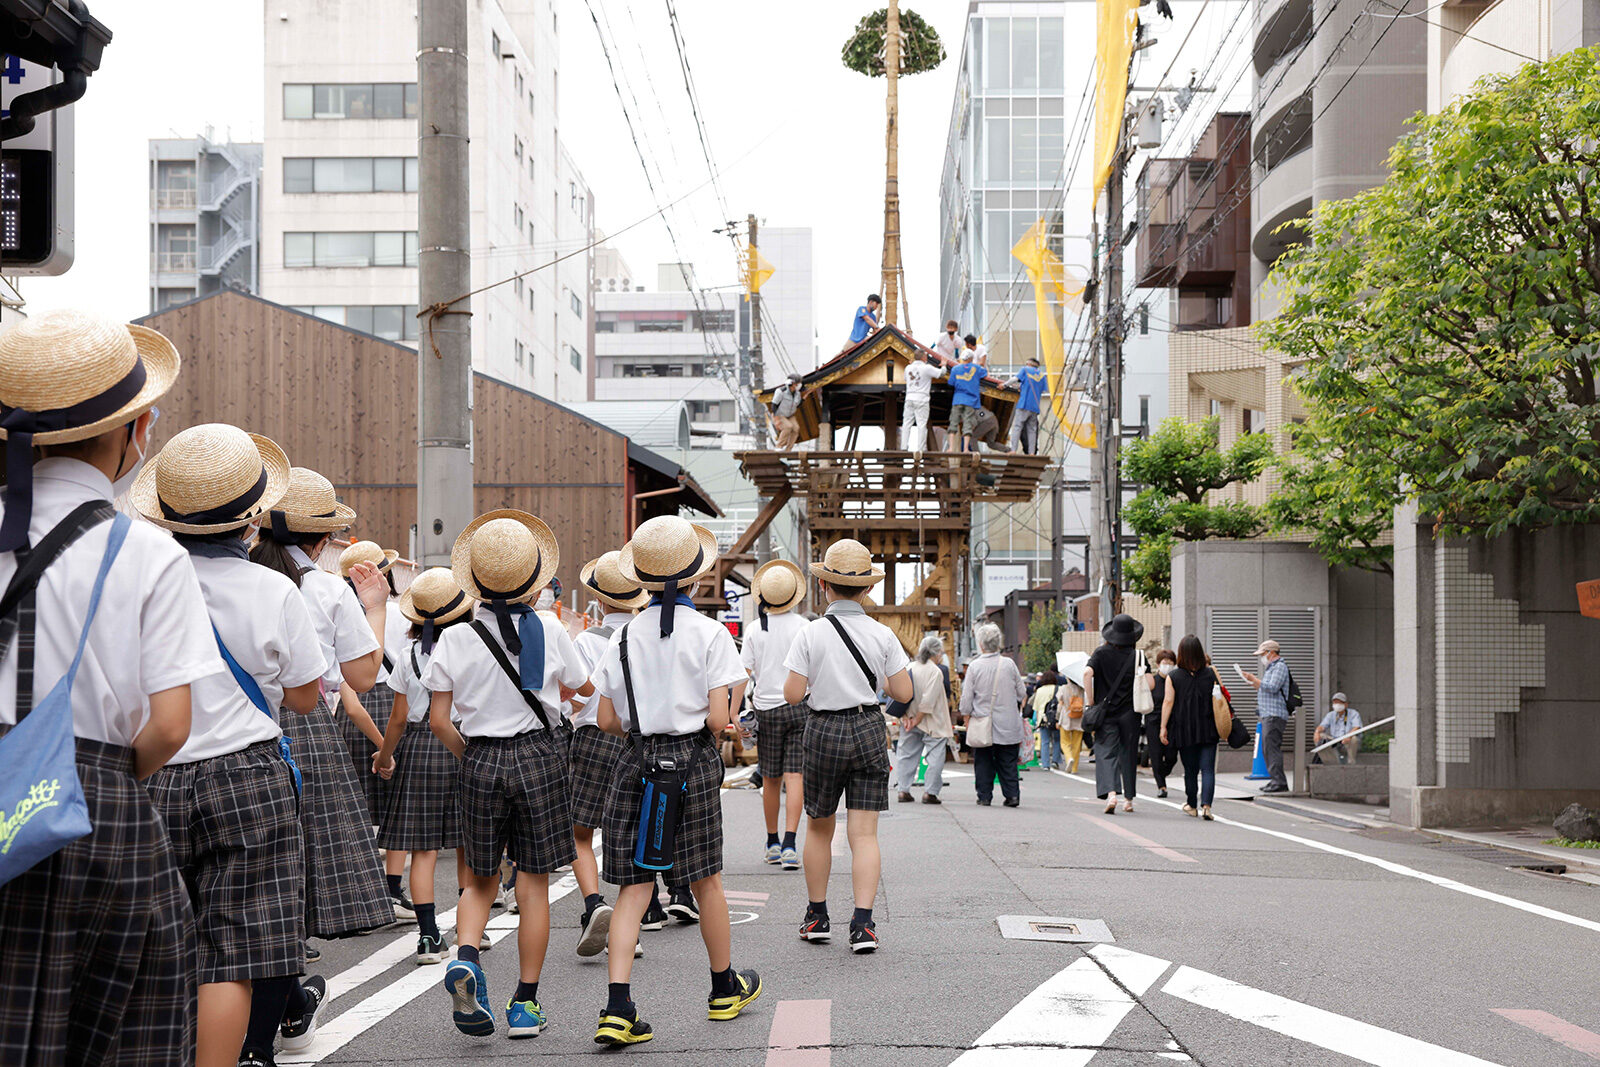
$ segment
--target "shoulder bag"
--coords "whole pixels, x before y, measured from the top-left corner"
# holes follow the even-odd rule
[[[1135,650],[1135,665],[1132,698],[1133,710],[1141,715],[1150,713],[1155,710],[1152,690],[1147,683],[1149,675],[1148,663],[1143,652]]]
[[[214,623],[212,628],[219,651],[236,682],[249,700],[259,711],[276,723],[277,719],[268,705],[263,692],[252,675],[242,668],[225,644]],[[291,752],[291,739],[281,732],[278,742],[280,754],[291,772],[297,796],[302,790],[302,774]]]
[[[992,747],[992,712],[990,715],[969,717],[966,735],[966,742],[969,748],[983,748]],[[991,697],[991,706],[997,706],[1001,667],[997,664],[995,669]]]
[[[1104,726],[1107,711],[1106,699],[1121,683],[1133,666],[1135,653],[1130,654],[1128,662],[1114,684],[1101,693],[1096,703],[1085,710],[1082,717],[1082,728],[1085,733],[1094,733]]]
[[[1231,733],[1234,716],[1230,705],[1222,689],[1220,678],[1214,669],[1212,670],[1214,683],[1211,696],[1214,724],[1220,739],[1228,739]]]
[[[640,728],[628,650],[628,626],[623,626],[619,642],[619,654],[629,715],[628,738],[638,758],[643,789],[633,859],[634,866],[647,871],[669,871],[674,867],[676,835],[686,794],[690,767],[668,757],[654,757],[647,751]]]
[[[75,766],[76,744],[72,706],[72,690],[108,574],[132,523],[126,515],[115,513],[74,657],[64,677],[28,712],[21,710],[31,702],[31,643],[34,635],[30,610],[23,642],[30,654],[29,692],[18,696],[18,723],[0,739],[0,765],[8,768],[0,780],[0,887],[92,831],[87,801]],[[6,616],[24,604],[30,609],[37,584],[45,568],[86,530],[113,515],[110,504],[102,501],[94,508],[80,507],[54,528],[24,560],[19,552],[19,566],[0,606]],[[19,687],[25,682],[19,669]]]

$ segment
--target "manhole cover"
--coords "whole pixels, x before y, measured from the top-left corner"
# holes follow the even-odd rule
[[[1003,915],[996,918],[1004,939],[1072,943],[1098,943],[1115,942],[1108,927],[1103,920],[1060,917]]]

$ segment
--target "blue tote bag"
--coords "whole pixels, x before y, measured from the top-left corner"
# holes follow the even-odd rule
[[[75,738],[71,698],[74,681],[101,598],[105,580],[131,525],[127,515],[118,513],[113,521],[106,549],[93,588],[87,615],[73,660],[66,674],[0,741],[0,766],[7,768],[0,780],[0,887],[69,844],[93,831],[75,763]]]

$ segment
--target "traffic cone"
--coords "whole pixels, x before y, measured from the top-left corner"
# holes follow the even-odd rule
[[[1270,778],[1267,767],[1262,744],[1261,726],[1258,720],[1255,730],[1255,740],[1253,761],[1250,773],[1245,776],[1247,780],[1266,780]]]

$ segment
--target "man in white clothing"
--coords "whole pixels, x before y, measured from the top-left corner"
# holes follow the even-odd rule
[[[914,453],[919,453],[925,449],[930,417],[932,383],[945,374],[945,368],[929,359],[919,359],[911,363],[905,370],[906,394],[901,430],[904,446]]]

